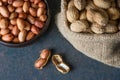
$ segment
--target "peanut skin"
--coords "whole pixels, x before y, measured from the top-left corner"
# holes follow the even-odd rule
[[[50,56],[50,51],[46,49],[42,50],[42,51],[40,55],[41,58],[46,59]]]
[[[3,35],[7,34],[11,31],[8,29],[1,29],[0,34]]]
[[[31,31],[35,34],[39,34],[40,32],[39,28],[33,25],[31,28]]]
[[[15,7],[19,7],[23,6],[24,2],[23,0],[15,0],[13,3],[14,8]]]
[[[32,32],[29,32],[27,35],[26,40],[30,40],[36,35]]]
[[[24,19],[28,18],[26,17],[28,16],[24,13],[19,13],[18,17]]]
[[[25,25],[25,21],[23,19],[19,18],[18,17],[17,22],[18,29],[22,31],[24,29]]]
[[[18,35],[20,31],[17,26],[14,26],[12,30],[12,34],[15,36],[19,36]]]
[[[3,6],[0,7],[0,12],[2,16],[7,17],[9,17],[9,12],[7,8]]]
[[[18,38],[20,42],[24,42],[26,40],[27,32],[26,30],[23,30],[19,33]]]
[[[8,26],[8,20],[6,19],[1,19],[0,24],[0,28],[3,29],[7,28]]]
[[[38,7],[45,8],[46,8],[46,6],[45,2],[41,1],[38,5]]]
[[[14,44],[15,43],[19,43],[19,39],[17,37],[13,39]]]
[[[23,6],[23,10],[25,13],[29,11],[30,3],[28,2],[24,2]]]
[[[38,4],[41,0],[34,0],[34,4]]]
[[[40,21],[45,22],[47,19],[47,15],[41,15],[39,18]]]
[[[11,42],[13,40],[14,36],[11,34],[7,34],[2,36],[2,40],[6,42]]]
[[[8,0],[8,4],[12,4],[14,0]]]
[[[36,26],[41,29],[42,28],[44,27],[44,22],[36,20],[35,22],[35,26]]]
[[[40,7],[41,8],[38,8],[37,12],[37,16],[38,18],[41,14],[42,15],[46,14],[46,10],[45,9]]]
[[[42,69],[46,62],[46,60],[41,58],[37,60],[34,65],[36,67],[34,68],[41,69]]]
[[[35,20],[36,19],[32,16],[30,15],[29,14],[27,18],[28,22],[31,22],[29,23],[34,24]]]
[[[9,11],[9,12],[13,12],[15,9],[12,5],[8,5],[7,7]]]
[[[38,57],[38,61],[37,59],[34,65],[36,67],[34,68],[41,69],[46,65],[51,54],[51,52],[47,49],[43,49],[45,50],[42,50],[39,58]]]
[[[36,9],[33,8],[29,8],[29,10],[30,14],[34,17],[36,17],[37,13]]]

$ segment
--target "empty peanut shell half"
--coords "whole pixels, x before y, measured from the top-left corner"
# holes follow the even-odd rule
[[[64,62],[62,59],[63,58],[59,55],[57,54],[52,56],[52,61],[53,63],[56,67],[58,71],[64,74],[68,73],[70,71],[70,67],[65,63]]]

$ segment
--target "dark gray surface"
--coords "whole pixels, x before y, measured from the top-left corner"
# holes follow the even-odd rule
[[[120,80],[120,69],[110,67],[101,63],[91,59],[74,49],[62,36],[58,31],[54,22],[54,17],[52,19],[51,24],[48,30],[42,37],[37,40],[32,44],[28,46],[20,48],[11,48],[0,45],[0,80]],[[64,75],[58,72],[54,66],[51,61],[41,70],[40,71],[34,68],[34,63],[37,58],[38,58],[39,54],[40,51],[45,48],[48,48],[52,50],[52,54],[57,53],[61,54],[66,62],[70,65],[71,69],[71,71],[67,74]],[[48,2],[50,6],[52,14],[54,16],[57,13],[60,5],[60,1],[56,0],[49,0]]]

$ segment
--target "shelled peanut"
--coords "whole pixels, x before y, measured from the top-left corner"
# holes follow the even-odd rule
[[[34,67],[38,69],[42,69],[47,63],[49,58],[50,58],[51,54],[51,51],[47,49],[43,49],[45,50],[42,50],[39,57],[35,62]]]
[[[42,28],[43,29],[48,16],[47,15],[47,8],[46,3],[42,0],[0,0],[0,36],[1,34],[0,38],[4,41],[6,42],[19,43],[31,40],[32,39],[41,32]]]
[[[68,5],[67,7],[66,16],[70,26],[70,30],[77,33],[94,33],[98,34],[111,33],[116,33],[120,31],[119,27],[120,13],[120,0],[116,3],[116,1],[114,0],[107,0],[109,1],[105,0],[68,0]]]

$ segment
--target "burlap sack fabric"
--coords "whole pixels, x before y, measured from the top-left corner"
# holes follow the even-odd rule
[[[120,32],[113,34],[105,34],[99,35],[95,34],[75,33],[70,30],[68,24],[66,23],[68,23],[66,18],[67,2],[69,0],[61,0],[61,11],[56,17],[56,23],[59,30],[64,37],[73,45],[76,49],[89,57],[90,57],[98,61],[103,62],[103,63],[108,65],[111,66],[120,68]]]

